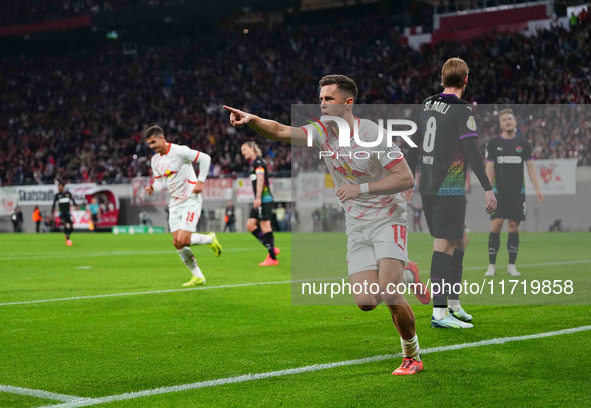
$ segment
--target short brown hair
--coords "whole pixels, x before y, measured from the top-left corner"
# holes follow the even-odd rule
[[[454,57],[447,60],[444,64],[441,71],[442,75],[442,85],[445,87],[450,87],[460,89],[464,87],[465,83],[465,79],[469,73],[469,69],[467,64],[462,58]]]
[[[513,110],[510,108],[506,108],[499,111],[498,115],[499,121],[501,117],[501,116],[506,114],[510,114],[514,117],[515,116]]]
[[[147,139],[153,136],[164,136],[164,133],[162,128],[158,126],[155,125],[148,128],[144,133],[145,139]]]
[[[358,96],[358,89],[356,83],[352,79],[347,76],[338,74],[324,76],[319,82],[319,86],[322,87],[329,85],[336,84],[338,89],[342,91],[347,95],[353,97],[354,101],[356,101]]]

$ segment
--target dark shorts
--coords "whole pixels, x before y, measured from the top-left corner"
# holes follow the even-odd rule
[[[425,194],[421,194],[422,202],[426,220],[430,233],[434,238],[451,239],[459,239],[463,238],[466,202],[465,196],[438,196]]]
[[[92,222],[96,224],[97,222],[98,224],[98,214],[91,214],[91,218]]]
[[[62,225],[67,224],[71,224],[73,223],[71,219],[71,214],[69,213],[65,214],[60,214],[60,218],[61,222]]]
[[[273,202],[269,202],[265,203],[261,203],[263,204],[257,209],[252,208],[249,218],[253,218],[256,219],[260,221],[267,221],[271,220],[272,214],[272,212]]]
[[[514,221],[521,221],[525,220],[526,207],[524,194],[517,193],[517,194],[496,194],[497,202],[497,210],[491,215],[491,219],[508,219]]]

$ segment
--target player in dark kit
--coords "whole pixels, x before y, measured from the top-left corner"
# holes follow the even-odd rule
[[[489,237],[489,266],[485,276],[495,276],[495,269],[496,257],[500,244],[500,234],[504,219],[508,219],[509,234],[507,244],[509,255],[509,261],[507,273],[512,276],[521,276],[515,266],[519,243],[519,223],[525,219],[526,208],[525,203],[524,162],[527,163],[528,173],[536,192],[539,203],[543,203],[543,196],[539,188],[538,181],[533,162],[532,147],[529,141],[525,136],[516,134],[516,121],[512,109],[504,109],[499,112],[499,121],[502,132],[500,136],[491,140],[488,144],[486,152],[486,172],[489,179],[494,188],[498,202],[497,210],[491,215],[491,231]]]
[[[427,98],[423,103],[418,125],[420,129],[415,135],[414,142],[422,148],[422,166],[421,181],[419,187],[428,228],[434,239],[431,269],[431,282],[440,285],[444,282],[451,284],[461,283],[463,258],[468,242],[464,227],[465,209],[465,165],[467,160],[485,190],[486,212],[490,214],[496,209],[496,199],[486,174],[483,160],[476,144],[477,128],[470,104],[460,99],[467,85],[469,69],[466,63],[458,58],[451,58],[442,67],[442,78],[443,92]],[[433,313],[431,324],[433,328],[472,328],[472,316],[465,312],[461,306],[458,294],[440,291],[433,294]],[[408,159],[413,175],[418,159],[418,149],[410,149]]]
[[[247,224],[247,230],[255,236],[268,251],[268,257],[262,262],[258,264],[261,266],[271,266],[280,264],[275,256],[279,253],[279,249],[274,247],[274,238],[271,223],[273,200],[269,185],[269,177],[265,161],[261,158],[262,154],[255,141],[244,142],[241,149],[244,158],[250,162],[250,172],[249,176],[252,182],[255,199],[253,205]]]
[[[65,190],[65,184],[61,180],[58,184],[58,192],[59,193],[55,194],[54,201],[52,207],[51,214],[53,214],[55,210],[56,205],[58,203],[59,215],[66,239],[66,243],[68,246],[72,246],[72,242],[70,239],[70,235],[73,230],[73,223],[71,218],[70,209],[71,205],[77,206],[70,192]]]

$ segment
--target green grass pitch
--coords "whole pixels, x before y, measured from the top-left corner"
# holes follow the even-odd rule
[[[281,249],[280,266],[263,268],[256,265],[265,258],[265,249],[248,234],[218,234],[225,251],[218,259],[207,246],[192,248],[207,279],[206,289],[178,290],[191,277],[172,246],[170,234],[129,236],[105,234],[74,233],[74,247],[67,247],[61,234],[33,235],[0,234],[0,407],[26,408],[65,404],[57,400],[8,392],[6,386],[21,387],[89,399],[239,376],[400,353],[400,342],[384,305],[371,312],[360,312],[354,305],[312,306],[292,305],[290,281],[292,248],[290,234],[276,234],[276,243]],[[591,406],[590,330],[573,333],[456,350],[445,350],[424,355],[425,370],[418,375],[400,378],[389,374],[402,362],[400,358],[161,394],[94,405],[100,407],[165,407],[294,406],[298,407],[399,406],[415,407],[446,406],[486,407],[493,406]],[[431,306],[413,306],[421,348],[426,349],[513,336],[522,336],[591,325],[590,305],[496,305],[464,306],[474,317],[474,330],[438,330],[430,328]],[[557,276],[581,278],[577,293],[588,301],[591,290],[583,277],[591,275],[591,233],[521,233],[518,267],[525,278]],[[464,264],[465,278],[480,282],[487,265],[487,234],[472,232]],[[333,235],[294,236],[294,241],[304,240],[317,250],[327,241],[343,243],[323,250],[331,262],[310,265],[319,269],[344,266],[344,240]],[[409,234],[409,253],[422,269],[421,278],[428,279],[432,240],[427,234]],[[508,261],[503,233],[498,270]],[[67,300],[31,303],[36,301],[79,297]]]

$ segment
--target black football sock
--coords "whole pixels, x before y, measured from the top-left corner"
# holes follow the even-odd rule
[[[508,237],[507,246],[509,254],[509,264],[515,264],[515,263],[517,256],[519,244],[519,233],[517,232],[510,232]]]
[[[494,265],[496,262],[496,258],[500,244],[500,234],[498,233],[490,232],[489,237],[489,263]]]
[[[450,261],[449,276],[450,282],[452,285],[452,289],[448,296],[448,300],[459,300],[459,292],[454,294],[454,284],[461,284],[462,279],[464,251],[459,250],[455,249]]]
[[[272,231],[265,234],[264,235],[264,240],[265,240],[264,244],[269,252],[269,256],[274,260],[276,260],[276,258],[274,246],[274,238],[273,233]]]
[[[452,256],[449,255],[443,252],[434,251],[433,253],[431,267],[431,284],[433,288],[432,294],[433,298],[434,315],[436,319],[441,319],[442,313],[437,313],[436,309],[447,309],[448,290],[449,280],[448,276],[449,274],[449,268]]]
[[[264,240],[264,235],[260,227],[256,227],[258,228],[250,233],[264,246],[266,246]]]

